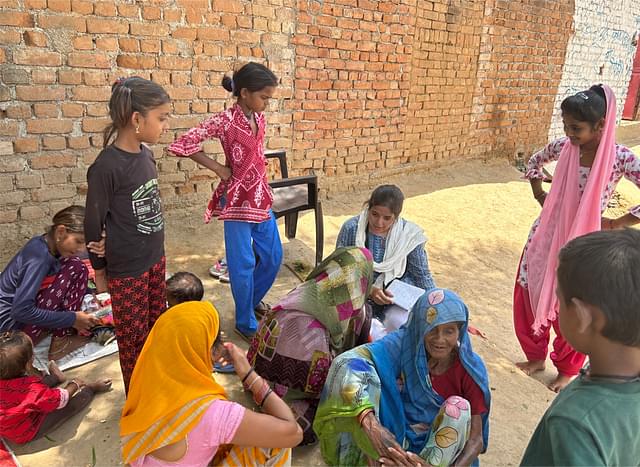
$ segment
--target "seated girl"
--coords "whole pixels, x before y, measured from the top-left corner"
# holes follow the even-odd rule
[[[111,380],[105,380],[89,383],[76,379],[68,383],[65,388],[55,388],[59,384],[65,382],[66,378],[53,361],[49,363],[50,374],[44,377],[36,376],[37,372],[33,367],[33,346],[29,337],[21,331],[6,331],[0,335],[0,436],[13,442],[22,444],[42,437],[53,431],[59,425],[81,411],[93,398],[95,393],[110,390]]]
[[[224,344],[227,354],[224,358],[232,361],[245,389],[252,392],[254,400],[263,413],[245,409],[242,405],[228,400],[225,389],[211,376],[213,362],[219,355],[211,356],[219,329],[218,313],[209,302],[185,301],[173,306],[160,316],[149,334],[134,369],[120,425],[123,461],[134,466],[171,466],[175,465],[206,466],[223,462],[234,465],[290,465],[291,448],[302,440],[302,431],[290,409],[249,364],[243,352],[233,344]]]
[[[77,255],[85,249],[84,230],[84,206],[70,206],[55,214],[52,224],[45,234],[34,237],[13,257],[0,276],[0,331],[21,330],[29,336],[35,346],[52,332],[53,336],[48,359],[58,359],[85,343],[89,339],[77,337],[78,331],[87,331],[100,322],[98,318],[79,310],[87,288],[88,274],[87,268]],[[104,241],[97,243],[92,241],[87,247],[98,254],[104,253]]]
[[[304,432],[303,445],[317,441],[311,426],[331,361],[335,356],[356,346],[367,342],[371,320],[370,311],[365,307],[372,280],[372,258],[367,249],[354,247],[338,249],[311,272],[306,281],[295,288],[274,307],[261,321],[248,353],[248,359],[262,376],[271,382],[274,390],[290,404]]]
[[[385,289],[393,279],[397,279],[425,290],[433,289],[435,285],[429,267],[425,244],[427,240],[422,229],[415,224],[400,217],[404,199],[402,191],[396,185],[381,185],[374,190],[361,213],[345,222],[338,235],[336,247],[356,246],[369,248],[373,256],[374,284],[370,293],[374,316],[384,322],[385,308],[393,302],[393,295]]]
[[[490,395],[486,369],[480,357],[473,352],[467,331],[469,310],[456,294],[447,290],[435,289],[424,294],[415,305],[406,326],[378,341],[348,351],[334,359],[323,391],[313,427],[320,439],[322,454],[327,465],[362,465],[374,460],[393,465],[468,465],[477,462],[477,456],[487,448]]]

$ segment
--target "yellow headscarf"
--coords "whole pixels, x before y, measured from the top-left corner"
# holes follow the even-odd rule
[[[211,349],[219,330],[219,318],[216,309],[208,302],[191,301],[174,306],[159,317],[147,338],[132,375],[129,392],[120,421],[120,434],[123,447],[122,455],[124,463],[128,463],[163,446],[174,443],[184,438],[193,429],[214,399],[227,399],[224,389],[213,379]]]

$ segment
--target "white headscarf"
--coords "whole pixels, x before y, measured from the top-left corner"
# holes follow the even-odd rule
[[[398,217],[389,231],[386,240],[386,245],[383,260],[380,264],[374,261],[373,268],[375,272],[380,273],[374,285],[375,287],[382,288],[394,279],[402,277],[406,270],[407,258],[408,254],[418,246],[424,244],[427,240],[423,230],[415,224]],[[357,247],[365,247],[368,219],[368,213],[369,209],[365,208],[359,215],[355,242]]]

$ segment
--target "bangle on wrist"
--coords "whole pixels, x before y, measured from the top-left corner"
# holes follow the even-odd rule
[[[262,408],[267,399],[273,392],[273,391],[270,387],[269,389],[262,399],[261,403],[259,405],[260,408]]]
[[[260,378],[260,376],[256,374],[256,376],[249,385],[245,385],[245,390],[250,392],[253,386]]]
[[[373,413],[373,409],[369,408],[364,410],[359,414],[358,413],[357,419],[358,425],[361,426],[364,419],[371,413]]]
[[[69,381],[65,387],[65,389],[69,390],[68,389],[68,387],[70,384],[74,384],[75,385],[77,389],[75,390],[79,390],[80,388],[80,384],[74,379],[70,381]]]
[[[244,386],[245,381],[246,381],[250,374],[254,372],[254,368],[252,367],[250,367],[250,369],[245,375],[242,379],[241,381]]]

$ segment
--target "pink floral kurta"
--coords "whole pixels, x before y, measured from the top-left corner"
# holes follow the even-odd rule
[[[169,146],[168,151],[178,156],[188,157],[202,150],[202,144],[206,139],[219,138],[225,155],[226,164],[232,171],[231,177],[228,181],[221,180],[214,192],[203,217],[207,224],[213,217],[218,217],[222,220],[232,220],[258,223],[269,219],[273,196],[266,175],[266,161],[263,147],[266,123],[263,113],[254,113],[258,129],[257,134],[253,134],[249,123],[240,106],[236,104],[231,108],[212,116],[187,132]]]
[[[623,176],[640,188],[640,159],[627,147],[620,145],[616,145],[616,159],[612,175],[601,198],[601,212],[605,211],[612,195],[618,183]],[[543,179],[544,175],[542,169],[544,165],[558,160],[562,149],[568,138],[564,137],[552,142],[531,157],[527,165],[527,170],[524,177],[528,179]],[[527,254],[528,247],[540,221],[538,216],[531,229],[524,250],[517,281],[524,287],[528,287],[527,274],[528,269]],[[579,166],[579,193],[583,194],[591,168]],[[629,212],[640,219],[640,205],[631,208]]]

